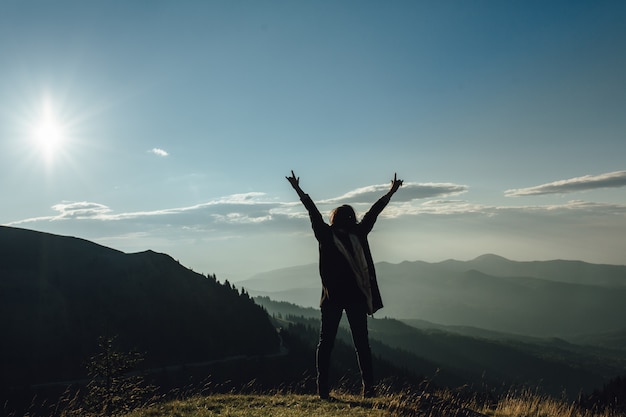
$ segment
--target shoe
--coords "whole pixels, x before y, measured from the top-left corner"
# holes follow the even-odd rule
[[[317,382],[317,392],[319,396],[320,399],[324,400],[328,400],[329,398],[329,394],[330,390],[328,382],[323,378],[318,377]]]

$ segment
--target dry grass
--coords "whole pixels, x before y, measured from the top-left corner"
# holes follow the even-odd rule
[[[476,417],[480,416],[499,417],[624,417],[621,413],[606,411],[595,412],[580,408],[574,403],[549,397],[530,390],[511,392],[497,401],[491,403],[471,397],[468,391],[408,389],[399,392],[379,386],[378,396],[370,399],[364,399],[345,390],[336,390],[331,393],[332,401],[321,400],[315,395],[298,394],[286,391],[195,395],[187,395],[179,392],[180,397],[172,400],[156,399],[153,403],[117,417],[285,417],[338,417]],[[101,417],[102,413],[98,415],[87,413],[75,396],[67,395],[65,400],[59,402],[46,413],[34,413],[28,412],[23,416],[35,417],[54,416],[65,417]]]
[[[138,410],[123,417],[260,417],[306,417],[310,416],[323,417],[392,417],[409,416],[432,417],[473,417],[482,416],[505,417],[617,417],[621,414],[606,412],[593,412],[579,408],[573,404],[529,392],[518,394],[510,394],[494,405],[478,405],[476,401],[460,400],[454,392],[442,391],[434,394],[405,392],[401,393],[385,394],[372,399],[366,399],[347,393],[333,392],[333,401],[323,401],[312,395],[305,395],[284,393],[268,394],[220,394],[205,396],[197,396],[189,399],[173,401]]]
[[[306,416],[329,417],[343,416],[348,417],[381,417],[390,415],[384,410],[375,408],[372,400],[361,400],[352,396],[340,395],[333,401],[323,401],[312,395],[275,394],[271,395],[249,394],[217,394],[203,397],[196,397],[186,400],[178,400],[136,411],[124,417],[209,417],[217,416],[224,417],[266,417],[270,416],[281,417],[302,417]]]
[[[515,393],[510,393],[499,401],[495,406],[477,407],[477,411],[493,417],[615,417],[624,416],[620,413],[607,411],[594,411],[583,409],[573,403],[539,394],[528,390]]]

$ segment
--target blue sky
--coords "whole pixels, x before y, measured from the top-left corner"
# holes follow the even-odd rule
[[[236,281],[267,270],[317,261],[317,248],[305,213],[285,178],[292,168],[323,212],[348,201],[362,214],[385,191],[395,171],[406,182],[378,222],[370,239],[375,261],[467,259],[491,252],[517,260],[574,259],[625,265],[626,207],[626,2],[616,1],[456,1],[75,1],[2,1],[0,10],[0,224],[80,237],[130,253],[150,249],[169,254],[193,270]]]

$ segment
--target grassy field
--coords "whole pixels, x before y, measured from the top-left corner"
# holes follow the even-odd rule
[[[605,412],[595,413],[579,409],[571,404],[530,393],[523,393],[509,396],[494,405],[480,405],[470,400],[461,401],[452,393],[443,391],[437,394],[390,394],[371,399],[363,399],[359,396],[334,392],[332,401],[323,401],[312,395],[282,394],[219,394],[207,396],[199,396],[183,400],[177,400],[142,408],[125,415],[124,417],[266,417],[303,417],[307,416],[326,417],[336,416],[349,417],[425,416],[468,417],[486,416],[511,417],[616,417],[620,414]]]

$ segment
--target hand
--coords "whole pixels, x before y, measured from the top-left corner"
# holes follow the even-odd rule
[[[300,188],[299,183],[299,177],[296,177],[292,169],[291,174],[291,176],[286,178],[290,183],[297,193],[300,198],[303,198],[305,195],[304,191]]]
[[[394,178],[391,182],[391,188],[389,192],[391,194],[395,193],[402,185],[403,184],[403,180],[397,179],[397,175],[398,174],[394,173]]]
[[[294,172],[295,171],[291,170],[291,176],[286,178],[290,183],[294,189],[298,190],[299,188],[299,177],[296,177]]]

